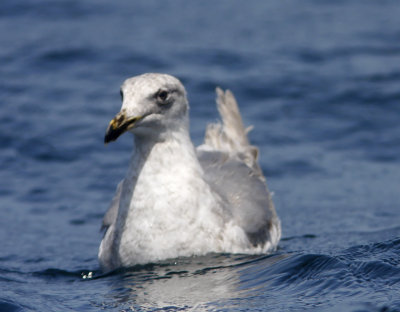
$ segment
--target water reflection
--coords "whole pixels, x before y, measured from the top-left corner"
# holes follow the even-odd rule
[[[132,309],[142,308],[151,310],[159,308],[178,309],[204,309],[216,305],[226,307],[238,303],[241,299],[253,294],[248,287],[248,271],[251,267],[258,266],[262,261],[262,266],[269,266],[283,258],[281,256],[276,256],[220,255],[211,254],[203,257],[181,258],[162,263],[135,267],[128,271],[118,274],[118,279],[113,281],[110,295],[116,302],[118,306],[127,306]]]

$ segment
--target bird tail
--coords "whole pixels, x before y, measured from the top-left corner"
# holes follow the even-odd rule
[[[252,126],[245,128],[241,116],[236,99],[230,90],[224,91],[217,87],[216,91],[217,95],[216,104],[222,120],[222,125],[221,122],[209,124],[206,129],[205,138],[205,144],[215,150],[226,152],[231,155],[234,155],[243,161],[256,172],[262,175],[261,170],[258,164],[258,148],[250,144],[247,135],[252,130]]]

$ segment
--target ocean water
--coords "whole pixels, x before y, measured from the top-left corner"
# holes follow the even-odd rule
[[[400,6],[397,0],[333,1],[192,1],[18,0],[2,0],[0,8],[0,311],[363,311],[400,311]],[[165,72],[178,76],[186,86],[191,106],[191,135],[196,145],[202,142],[205,124],[219,118],[214,103],[216,85],[231,89],[237,97],[246,125],[255,126],[249,137],[260,149],[260,161],[282,222],[283,236],[277,252],[260,256],[213,254],[201,257],[173,259],[103,275],[99,269],[97,251],[101,239],[100,224],[117,185],[124,175],[132,148],[132,138],[128,135],[105,147],[102,139],[109,121],[120,108],[119,87],[124,79],[145,72]]]

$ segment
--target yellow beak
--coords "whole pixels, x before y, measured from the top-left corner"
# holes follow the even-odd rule
[[[104,139],[104,143],[106,144],[112,141],[114,141],[121,135],[135,126],[136,122],[143,118],[142,116],[128,117],[126,116],[125,112],[120,112],[111,120],[106,131],[106,133]]]

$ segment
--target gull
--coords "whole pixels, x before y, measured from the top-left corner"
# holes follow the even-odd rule
[[[168,74],[146,73],[126,80],[121,87],[122,109],[109,123],[104,140],[106,144],[115,140],[125,132],[133,133],[134,147],[126,175],[118,185],[116,193],[101,225],[105,232],[99,248],[98,259],[103,271],[180,257],[187,257],[212,253],[231,253],[258,254],[270,252],[276,248],[281,236],[280,222],[266,184],[266,180],[258,163],[258,149],[249,143],[247,133],[252,128],[244,128],[236,100],[231,92],[217,88],[217,105],[222,121],[207,125],[203,144],[195,148],[189,136],[189,106],[184,85],[176,78]]]

